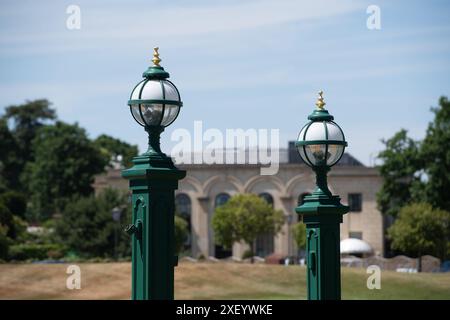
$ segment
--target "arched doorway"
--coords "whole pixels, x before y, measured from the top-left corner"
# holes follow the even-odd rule
[[[176,194],[175,200],[176,214],[183,218],[187,223],[188,229],[188,236],[184,245],[184,251],[190,251],[192,246],[192,239],[191,234],[192,230],[191,221],[191,202],[190,198],[187,194],[181,193],[177,195]]]
[[[273,232],[268,232],[264,234],[257,237],[255,241],[254,248],[254,255],[262,257],[266,257],[274,252],[274,236]],[[259,194],[259,198],[260,197],[266,201],[269,205],[274,206],[274,201],[272,195],[266,192]]]
[[[232,253],[231,249],[226,249],[221,245],[215,244],[215,248],[214,253],[215,257],[219,259],[230,257]],[[216,208],[220,206],[225,204],[230,198],[230,195],[226,193],[220,193],[215,197],[214,208]]]

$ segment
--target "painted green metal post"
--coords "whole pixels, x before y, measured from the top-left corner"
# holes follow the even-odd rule
[[[333,196],[326,185],[326,170],[316,170],[317,180],[317,188],[311,195],[305,197],[303,205],[296,208],[296,212],[302,215],[303,221],[306,225],[306,237],[307,283],[307,295],[309,300],[340,300],[341,296],[340,253],[340,226],[343,214],[348,213],[348,207],[341,204],[339,196]]]
[[[175,211],[174,196],[175,191],[178,187],[178,181],[185,177],[186,172],[175,167],[172,159],[163,153],[160,148],[160,136],[166,126],[170,125],[178,116],[182,103],[178,90],[172,82],[168,81],[169,75],[159,64],[161,60],[156,47],[153,56],[153,66],[149,67],[143,74],[144,79],[136,85],[131,94],[128,103],[132,116],[147,131],[149,139],[149,146],[147,151],[143,154],[134,158],[132,167],[122,171],[122,176],[129,180],[129,185],[132,192],[132,223],[125,230],[132,236],[132,290],[131,299],[136,300],[174,300],[174,269],[178,260],[175,255],[174,230],[174,215]]]
[[[122,172],[123,177],[129,180],[132,197],[133,223],[127,228],[127,232],[132,235],[132,300],[172,300],[174,296],[174,268],[177,263],[174,244],[174,192],[178,186],[178,181],[186,176],[186,172],[175,167],[171,159],[162,153],[159,147],[159,138],[161,131],[149,131],[149,151],[133,159],[134,166]]]
[[[331,193],[327,183],[327,174],[332,166],[336,164],[342,156],[347,145],[342,129],[333,121],[334,117],[323,108],[325,104],[321,91],[316,105],[317,109],[308,118],[310,122],[304,126],[296,143],[300,154],[305,163],[312,167],[316,174],[316,189],[312,194],[305,197],[302,204],[295,211],[302,216],[303,221],[306,225],[307,295],[309,300],[340,300],[341,296],[340,251],[340,223],[342,223],[342,216],[349,211],[348,207],[341,204],[340,197]]]

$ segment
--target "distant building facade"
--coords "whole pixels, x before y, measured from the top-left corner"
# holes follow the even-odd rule
[[[219,164],[207,165],[203,164],[179,165],[179,167],[187,170],[187,177],[180,181],[179,188],[176,192],[176,200],[177,212],[187,220],[190,231],[190,238],[187,245],[193,257],[200,256],[222,258],[230,256],[240,258],[248,248],[244,243],[235,244],[230,251],[215,243],[214,234],[211,223],[215,208],[225,203],[232,196],[239,193],[253,193],[262,197],[275,208],[283,212],[285,221],[279,234],[266,234],[258,237],[254,245],[256,255],[263,257],[274,253],[286,256],[296,256],[298,251],[293,240],[292,227],[299,219],[294,210],[305,195],[313,192],[315,185],[315,176],[312,170],[303,163],[295,149],[294,144],[290,143],[285,158],[281,161],[278,173],[274,175],[260,175],[260,165],[249,164],[241,165]],[[351,211],[344,216],[341,226],[341,239],[357,238],[368,242],[376,255],[384,255],[383,218],[376,205],[376,194],[381,187],[382,181],[377,169],[365,166],[348,154],[345,154],[340,163],[329,172],[329,187],[332,192],[341,196],[342,202],[350,206]],[[128,181],[121,178],[120,170],[114,169],[102,175],[97,176],[94,185],[96,192],[108,187],[128,190]]]

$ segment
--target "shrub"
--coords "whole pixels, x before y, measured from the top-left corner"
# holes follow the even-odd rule
[[[8,254],[9,247],[10,243],[10,239],[7,236],[7,228],[0,224],[0,260],[3,260],[7,258]]]
[[[250,258],[250,259],[253,258],[253,251],[251,250],[247,250],[243,253],[242,258],[244,260]]]
[[[63,246],[56,244],[23,244],[12,245],[9,249],[9,260],[17,260],[21,261],[26,260],[43,260],[49,258],[53,259],[57,259],[63,257],[65,252]]]
[[[295,242],[299,250],[300,249],[304,249],[306,245],[306,225],[302,222],[298,222],[292,226],[293,236]]]
[[[26,223],[18,216],[14,215],[8,207],[2,202],[0,202],[0,222],[7,230],[6,236],[14,240],[21,237],[25,233],[26,229]]]
[[[186,221],[182,218],[176,215],[175,218],[174,224],[175,230],[174,229],[175,239],[175,251],[176,253],[180,253],[183,249],[185,243],[188,236],[188,225]]]
[[[388,229],[388,236],[392,242],[392,248],[405,252],[406,254],[420,257],[425,254],[429,254],[444,259],[449,255],[448,249],[449,249],[448,243],[450,242],[450,214],[449,212],[433,208],[429,203],[415,203],[403,207],[400,211],[397,219],[393,225]]]
[[[127,199],[126,194],[121,194],[118,190],[106,189],[96,197],[93,196],[75,199],[68,204],[64,210],[61,218],[56,223],[54,238],[57,242],[62,243],[80,258],[86,259],[96,257],[106,258],[107,257],[114,257],[115,233],[117,233],[117,255],[119,258],[131,255],[130,236],[123,231],[125,225],[131,222],[131,207],[127,205]],[[124,209],[119,222],[112,220],[111,211],[114,207],[124,207],[126,204],[126,209]]]
[[[24,195],[18,192],[14,191],[8,191],[0,195],[0,203],[2,203],[9,209],[12,214],[18,216],[23,219],[25,218],[26,209],[27,207],[26,199]]]
[[[10,230],[13,225],[13,216],[11,212],[7,206],[0,202],[0,224],[4,226],[6,228],[7,236],[11,237],[11,234],[14,233]]]

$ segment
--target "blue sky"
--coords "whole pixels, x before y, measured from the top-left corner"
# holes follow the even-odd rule
[[[348,151],[366,164],[382,147],[380,139],[390,137],[401,128],[406,128],[414,138],[421,139],[432,116],[429,110],[437,101],[440,95],[450,95],[450,1],[322,1],[267,1],[4,1],[0,2],[0,113],[6,105],[23,103],[26,99],[49,98],[62,120],[84,126],[92,138],[105,133],[145,148],[146,140],[145,132],[133,120],[126,105],[130,92],[150,63],[153,46],[160,46],[161,62],[181,92],[184,106],[179,118],[163,135],[163,149],[169,152],[174,143],[170,141],[171,130],[178,128],[193,130],[194,120],[203,120],[203,128],[268,128],[280,128],[281,147],[294,140],[314,105],[317,91],[323,88],[327,107],[345,131],[349,145]],[[81,8],[81,30],[66,29],[67,8],[72,3]],[[366,26],[368,5],[378,5],[381,10],[381,30],[369,30]]]

